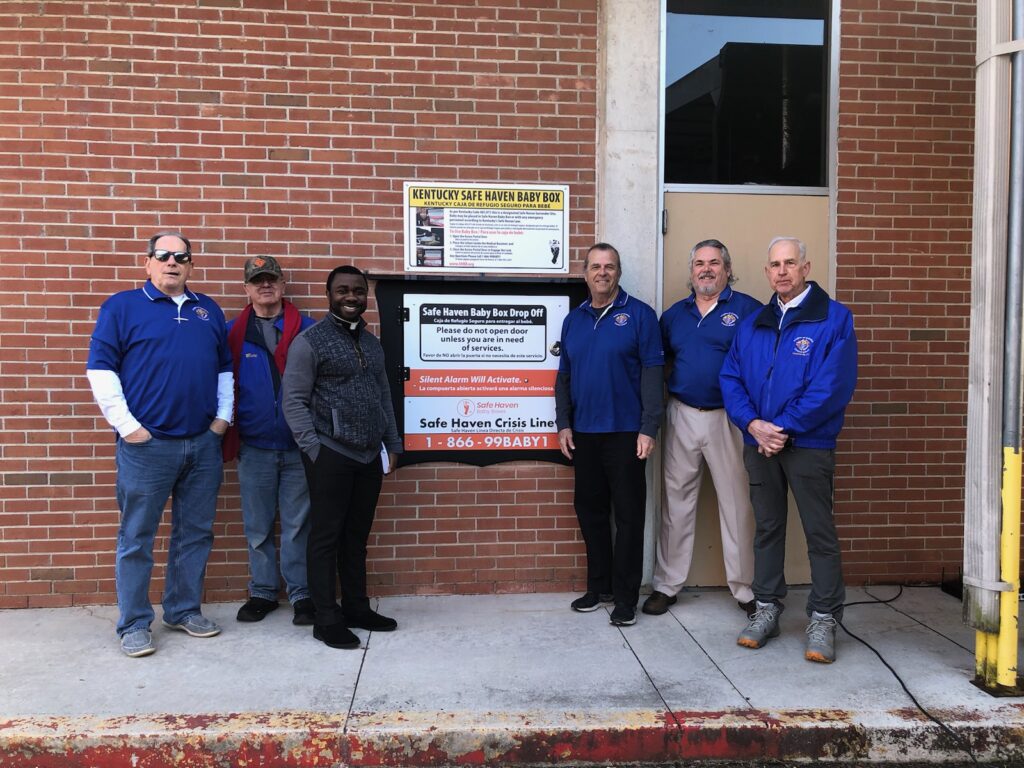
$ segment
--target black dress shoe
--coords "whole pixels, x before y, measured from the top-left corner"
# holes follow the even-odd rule
[[[244,605],[240,607],[236,616],[236,620],[240,622],[259,622],[268,614],[278,608],[278,602],[257,597],[250,597]]]
[[[300,626],[307,626],[315,624],[315,607],[313,601],[309,598],[305,598],[296,601],[293,605],[294,617],[293,615],[292,624]]]
[[[333,624],[329,625],[314,625],[313,635],[315,639],[319,640],[331,648],[348,649],[354,649],[359,647],[360,643],[359,638],[342,624]]]
[[[749,616],[755,613],[757,608],[755,599],[750,601],[746,602],[737,601],[740,608],[745,614]]]
[[[677,602],[677,596],[669,596],[659,591],[655,591],[647,598],[641,610],[646,614],[653,615],[661,615],[667,612],[668,608]]]
[[[352,627],[381,632],[389,632],[397,629],[397,621],[391,618],[383,616],[369,608],[368,610],[351,616],[346,615],[344,622],[347,627]]]

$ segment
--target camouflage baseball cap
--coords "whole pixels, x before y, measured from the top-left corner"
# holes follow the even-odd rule
[[[249,282],[254,278],[262,274],[272,274],[283,280],[283,273],[276,259],[271,256],[256,256],[247,260],[244,267],[245,282]]]

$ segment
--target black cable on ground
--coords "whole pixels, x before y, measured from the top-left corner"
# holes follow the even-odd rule
[[[862,644],[875,654],[881,662],[892,674],[910,699],[920,712],[937,725],[951,740],[956,746],[967,754],[973,764],[978,765],[978,762],[968,742],[956,733],[947,725],[935,716],[922,705],[911,692],[903,680],[893,667],[887,662],[880,652],[865,640],[849,630],[842,621],[838,621],[839,625],[847,635]],[[845,603],[843,607],[872,604],[885,604],[893,602],[902,595],[903,587],[899,585],[899,590],[894,597],[884,600],[876,599]]]

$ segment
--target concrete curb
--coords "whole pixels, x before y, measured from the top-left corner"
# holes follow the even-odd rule
[[[829,763],[875,765],[966,764],[970,759],[934,724],[914,710],[900,709],[878,714],[873,720],[848,711],[768,711],[744,710],[692,713],[642,710],[575,713],[528,712],[512,713],[421,712],[353,713],[349,717],[305,712],[110,718],[20,718],[0,721],[0,763],[6,768],[188,768],[255,766],[262,768],[299,768],[327,766],[435,767],[446,766],[558,766],[685,763],[693,761]],[[934,713],[970,744],[978,761],[1003,766],[1024,766],[1024,704],[1008,704],[981,720],[976,712],[961,710]]]

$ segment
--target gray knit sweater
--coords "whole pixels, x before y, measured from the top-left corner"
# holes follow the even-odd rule
[[[352,459],[367,463],[380,453],[382,443],[391,454],[401,452],[402,446],[398,433],[386,374],[383,350],[378,339],[366,329],[365,321],[359,320],[357,334],[351,333],[347,324],[329,315],[295,338],[289,349],[288,364],[283,380],[283,411],[299,448],[315,461],[322,444]]]

